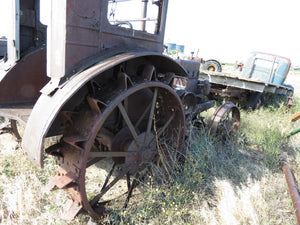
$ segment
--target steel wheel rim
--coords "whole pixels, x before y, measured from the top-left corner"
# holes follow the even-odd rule
[[[172,103],[166,103],[166,106],[160,106],[160,111],[161,109],[164,113],[167,109],[175,115],[169,126],[167,128],[166,132],[169,132],[169,129],[176,129],[180,131],[178,142],[177,144],[174,143],[174,147],[176,145],[181,148],[184,140],[184,129],[185,124],[184,113],[183,109],[180,103],[180,99],[170,86],[166,85],[161,82],[147,82],[132,87],[117,96],[107,107],[101,114],[96,114],[95,110],[90,112],[84,112],[91,117],[91,121],[87,126],[92,126],[89,132],[88,137],[84,138],[84,143],[81,147],[84,149],[83,153],[76,163],[75,160],[73,163],[78,165],[80,170],[76,183],[79,185],[76,188],[72,187],[69,190],[75,203],[80,207],[82,206],[93,218],[97,218],[101,217],[100,213],[95,211],[88,198],[88,194],[86,188],[86,167],[91,149],[99,132],[105,125],[104,125],[110,116],[117,107],[119,111],[123,101],[133,95],[143,91],[153,89],[153,96],[156,91],[157,93],[157,98],[165,98],[168,96],[167,102],[174,102]],[[155,109],[157,103],[155,99],[155,104],[151,108]],[[151,150],[144,150],[146,152],[151,154]],[[65,138],[64,141],[69,142],[68,138]],[[153,155],[147,157],[152,160]],[[73,155],[68,158],[72,159]],[[152,119],[147,120],[152,122]],[[126,167],[128,167],[125,162]],[[128,192],[130,191],[128,187]],[[138,134],[142,134],[142,132]],[[148,124],[147,127],[148,130]],[[76,168],[75,171],[76,174]]]
[[[225,103],[218,108],[213,115],[209,124],[210,130],[210,134],[223,134],[225,133],[230,135],[236,133],[237,133],[240,123],[240,113],[238,108],[232,103]]]

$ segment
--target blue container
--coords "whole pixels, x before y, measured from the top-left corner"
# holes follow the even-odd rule
[[[165,43],[165,44],[168,48],[168,52],[174,50],[176,50],[176,44],[174,43]]]
[[[277,85],[282,85],[284,82],[289,71],[291,63],[290,59],[283,57],[271,54],[264,53],[258,52],[253,52],[247,60],[242,73],[241,77],[248,79],[267,83],[271,83]]]
[[[179,52],[184,53],[184,50],[185,46],[183,45],[176,45],[176,50]]]

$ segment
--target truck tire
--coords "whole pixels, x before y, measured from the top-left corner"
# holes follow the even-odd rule
[[[205,70],[215,72],[222,72],[222,67],[220,63],[216,60],[208,60],[203,64],[203,68],[202,66],[203,70]]]

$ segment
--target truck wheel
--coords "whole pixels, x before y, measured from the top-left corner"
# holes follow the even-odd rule
[[[69,123],[58,146],[54,146],[45,151],[59,157],[59,166],[57,174],[50,182],[48,188],[58,187],[69,191],[72,197],[69,209],[65,210],[69,218],[73,218],[82,209],[89,213],[94,219],[99,219],[115,211],[123,211],[129,204],[129,199],[141,193],[134,188],[141,183],[141,177],[145,177],[145,171],[160,168],[162,173],[171,174],[173,168],[170,160],[176,158],[182,150],[185,136],[185,113],[180,99],[170,85],[159,81],[160,77],[146,80],[142,79],[137,82],[131,81],[135,79],[120,71],[115,81],[105,80],[90,88],[93,92],[88,95],[78,111],[69,113]],[[138,200],[133,202],[138,205]]]
[[[218,61],[214,60],[207,60],[203,65],[202,69],[205,70],[215,72],[222,72],[222,67],[221,65]]]

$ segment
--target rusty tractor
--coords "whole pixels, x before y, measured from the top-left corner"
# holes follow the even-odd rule
[[[48,154],[57,157],[58,165],[56,176],[52,178],[47,186],[50,189],[64,189],[70,193],[71,200],[64,214],[73,219],[80,211],[88,212],[92,218],[99,218],[111,211],[110,202],[118,196],[125,199],[121,207],[126,207],[138,182],[139,173],[152,164],[165,165],[162,155],[167,155],[170,148],[182,152],[186,135],[186,125],[200,113],[214,106],[214,101],[209,101],[206,97],[210,91],[210,82],[198,80],[200,63],[193,61],[183,61],[177,62],[162,54],[168,1],[164,0],[141,1],[121,0],[61,0],[41,1],[41,6],[48,4],[44,15],[40,15],[40,0],[13,0],[12,15],[16,15],[9,22],[12,30],[7,37],[7,49],[0,63],[0,116],[6,119],[0,133],[12,132],[18,139],[22,139],[22,146],[32,161],[43,167],[43,160]],[[239,126],[240,116],[238,108],[229,102],[218,109],[210,123],[212,132],[225,129],[234,133]],[[59,141],[45,148],[45,139],[49,137],[57,137]],[[25,124],[24,135],[19,134],[17,124]],[[126,187],[120,191],[114,188],[122,184]],[[101,170],[103,164],[108,165],[110,169]],[[40,19],[46,24],[41,24]]]

